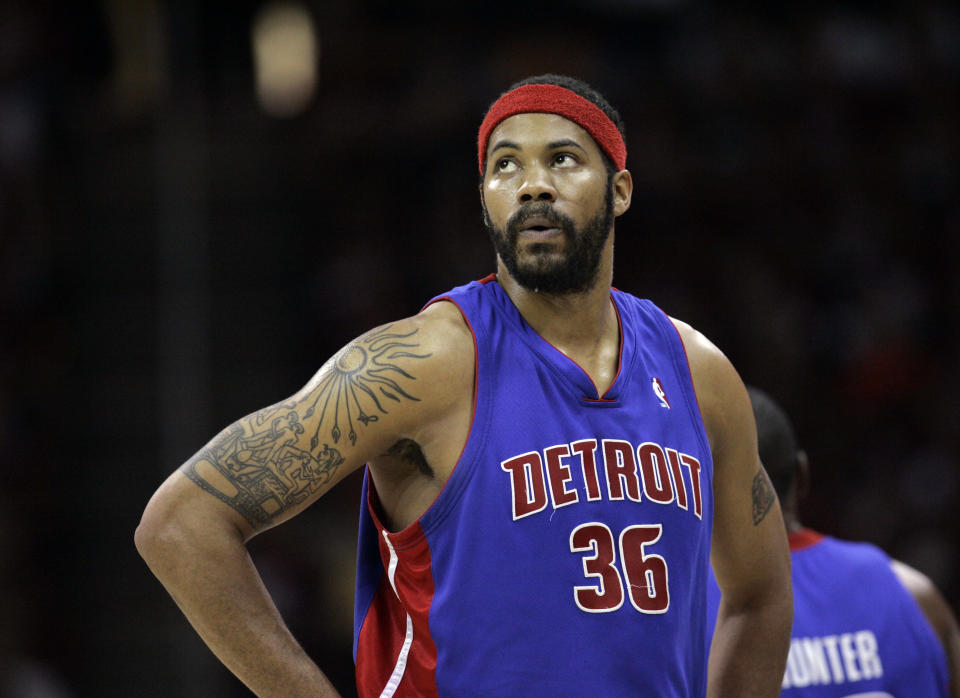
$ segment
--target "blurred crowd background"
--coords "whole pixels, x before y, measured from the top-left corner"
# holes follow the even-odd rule
[[[767,3],[762,10],[700,0],[577,0],[445,3],[428,1],[216,2],[4,0],[0,5],[0,664],[0,694],[7,696],[243,696],[245,690],[213,659],[134,551],[132,535],[148,496],[171,471],[229,422],[297,390],[335,349],[376,324],[414,313],[433,295],[494,270],[477,198],[475,135],[483,110],[509,83],[533,73],[560,72],[582,77],[605,93],[627,121],[628,166],[636,183],[633,207],[617,224],[616,284],[701,329],[734,361],[745,381],[765,388],[790,410],[813,465],[813,489],[801,512],[807,524],[831,534],[872,541],[928,574],[959,609],[960,403],[958,236],[960,232],[960,11],[946,0]],[[352,588],[359,477],[353,476],[301,517],[252,541],[254,556],[292,629],[346,695],[352,694]]]

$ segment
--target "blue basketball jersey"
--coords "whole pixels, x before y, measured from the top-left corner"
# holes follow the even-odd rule
[[[793,698],[851,698],[856,697],[947,698],[949,681],[945,653],[931,626],[915,601],[893,572],[887,554],[872,544],[843,541],[805,529],[790,534],[794,604],[794,621],[788,661],[782,685],[782,696]],[[709,592],[709,622],[712,629],[720,597],[720,593],[712,574]]]
[[[476,348],[475,408],[470,433],[458,463],[441,494],[417,522],[399,532],[388,532],[378,520],[373,482],[365,476],[359,540],[354,647],[359,695],[528,696],[636,695],[686,698],[705,694],[706,587],[713,516],[711,455],[681,339],[669,318],[652,303],[615,290],[610,295],[620,323],[621,347],[617,379],[603,396],[580,367],[531,329],[492,275],[433,299],[455,303],[473,332]]]

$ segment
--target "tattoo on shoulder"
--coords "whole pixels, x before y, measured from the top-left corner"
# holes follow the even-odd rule
[[[320,430],[329,427],[332,440],[337,444],[343,434],[342,427],[347,428],[347,436],[353,445],[357,440],[356,423],[365,425],[379,420],[378,413],[387,414],[385,398],[398,403],[403,399],[420,401],[398,382],[400,378],[415,381],[415,377],[397,363],[398,359],[427,359],[431,354],[417,352],[416,329],[404,334],[390,332],[391,325],[370,331],[339,352],[328,364],[329,369],[311,393],[311,403],[305,413],[308,418],[320,411],[317,428],[311,439],[312,449],[318,443]]]
[[[757,472],[752,483],[752,510],[753,524],[756,526],[764,519],[771,508],[776,498],[775,492],[765,470],[761,467]]]
[[[314,387],[300,400],[290,400],[264,409],[228,427],[181,467],[181,472],[192,481],[236,510],[255,528],[267,525],[281,512],[300,503],[329,483],[345,459],[336,447],[344,436],[355,446],[358,438],[357,427],[378,421],[380,414],[388,414],[387,401],[418,400],[405,385],[416,377],[396,363],[398,359],[422,359],[431,355],[417,352],[416,330],[403,334],[391,333],[389,325],[367,333],[345,348],[329,361]],[[308,436],[304,422],[307,418],[316,426]]]

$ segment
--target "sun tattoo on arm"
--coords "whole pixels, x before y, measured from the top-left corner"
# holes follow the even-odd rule
[[[270,524],[275,516],[306,499],[320,488],[328,484],[345,460],[337,447],[345,436],[352,446],[358,442],[358,427],[377,421],[391,403],[420,400],[412,394],[409,383],[418,379],[410,372],[415,360],[427,358],[432,354],[420,352],[416,329],[406,333],[391,333],[390,325],[371,331],[343,349],[331,359],[305,397],[276,404],[238,421],[219,434],[180,469],[189,479],[236,510],[256,529]],[[309,435],[303,422],[311,418],[316,425]],[[397,362],[405,359],[403,368]]]
[[[765,470],[761,467],[757,472],[752,483],[752,507],[753,525],[758,525],[766,516],[776,499],[776,495],[768,476]]]
[[[314,398],[306,413],[307,418],[320,409],[320,418],[317,429],[311,438],[311,447],[315,448],[319,440],[320,429],[332,419],[330,435],[334,442],[339,442],[342,435],[341,418],[352,445],[357,441],[356,423],[365,424],[378,421],[379,416],[364,409],[363,401],[372,409],[386,415],[385,398],[399,403],[402,398],[420,401],[404,389],[398,381],[401,378],[417,380],[394,362],[401,358],[423,359],[431,355],[416,353],[418,345],[413,338],[417,330],[404,334],[388,333],[390,325],[368,333],[338,353],[333,360],[333,370],[325,375],[313,392]]]

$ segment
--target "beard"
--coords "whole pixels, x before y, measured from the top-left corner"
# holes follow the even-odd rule
[[[496,252],[514,279],[528,290],[555,294],[587,292],[597,281],[603,248],[610,233],[614,219],[612,186],[608,186],[603,209],[580,230],[569,216],[555,209],[551,203],[544,201],[527,204],[510,217],[503,231],[492,223],[485,205],[483,207],[483,220]],[[527,245],[525,258],[521,261],[518,250],[518,240],[523,224],[533,216],[542,216],[554,227],[559,229],[565,241],[564,252],[556,253],[556,242],[538,242]]]

